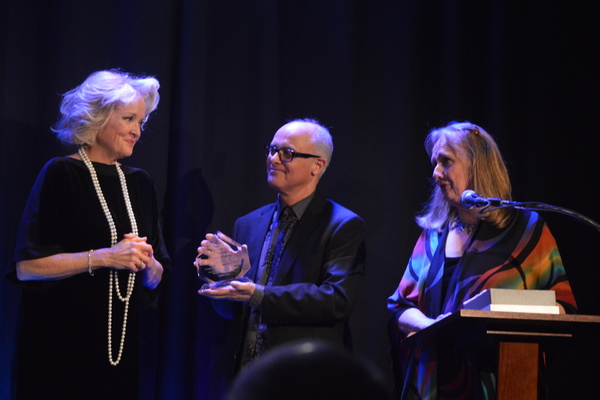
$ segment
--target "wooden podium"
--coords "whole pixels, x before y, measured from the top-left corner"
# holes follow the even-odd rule
[[[403,340],[402,345],[420,347],[434,347],[463,346],[483,338],[490,338],[498,349],[497,377],[498,381],[497,400],[538,400],[538,373],[541,346],[560,345],[560,341],[572,338],[598,338],[600,334],[600,316],[580,315],[568,315],[525,313],[471,310],[463,309],[435,323],[429,327]]]

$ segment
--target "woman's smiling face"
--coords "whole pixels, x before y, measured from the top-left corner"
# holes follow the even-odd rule
[[[145,110],[145,101],[141,98],[134,102],[123,106],[117,107],[112,112],[106,125],[98,134],[94,145],[91,150],[94,154],[94,160],[108,164],[113,164],[118,160],[132,155],[134,146],[141,136],[141,127],[146,117]]]

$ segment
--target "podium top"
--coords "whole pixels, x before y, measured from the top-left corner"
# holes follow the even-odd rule
[[[484,336],[495,336],[503,339],[541,342],[547,339],[566,338],[591,336],[596,337],[600,334],[600,316],[567,314],[547,314],[476,310],[462,309],[403,340],[401,346],[426,347],[432,347],[442,345],[458,345],[465,344]]]

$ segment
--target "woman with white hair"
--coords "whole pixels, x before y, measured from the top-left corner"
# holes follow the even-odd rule
[[[170,263],[161,232],[157,199],[153,181],[145,171],[120,164],[119,160],[131,156],[150,113],[157,108],[159,83],[154,77],[137,77],[115,70],[94,72],[81,85],[65,94],[60,108],[61,116],[54,129],[60,141],[78,147],[71,156],[53,158],[43,167],[30,194],[21,223],[14,254],[12,277],[23,289],[16,367],[16,398],[21,399],[37,399],[51,397],[66,399],[139,399],[139,321],[143,293],[153,295]]]

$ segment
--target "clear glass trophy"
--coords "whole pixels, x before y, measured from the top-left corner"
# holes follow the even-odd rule
[[[214,250],[210,250],[207,254],[202,254],[196,257],[195,265],[198,271],[198,277],[207,283],[202,286],[202,289],[213,288],[226,285],[233,280],[242,281],[249,281],[244,276],[250,268],[250,264],[247,247],[238,243],[218,230],[212,237],[210,241],[214,246]],[[197,260],[208,260],[206,265],[200,265]]]

